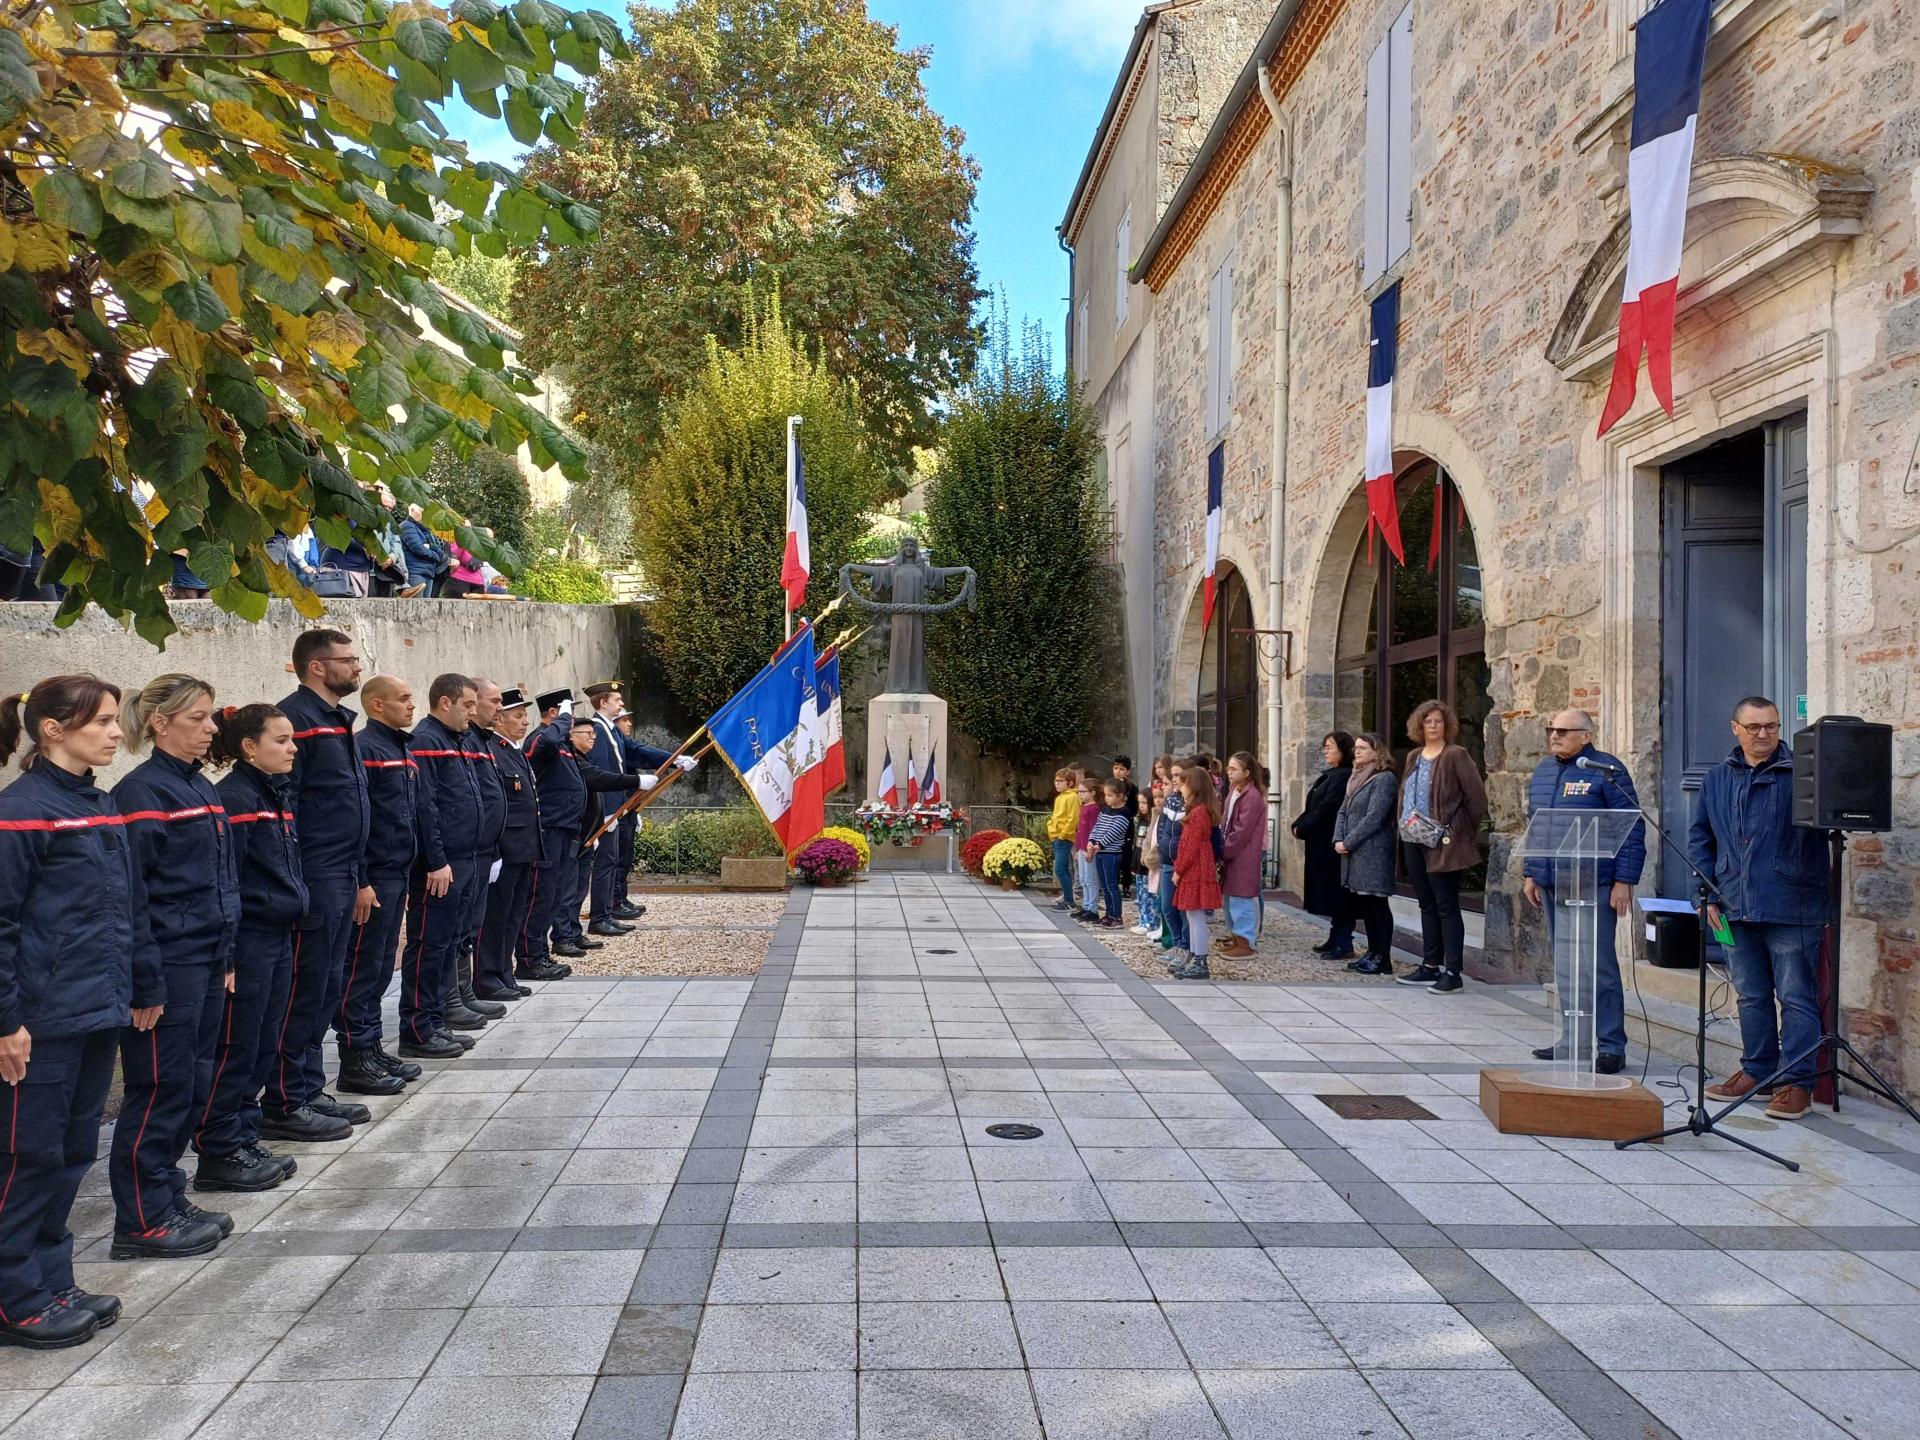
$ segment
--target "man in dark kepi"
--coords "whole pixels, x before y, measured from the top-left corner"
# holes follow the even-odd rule
[[[601,813],[599,794],[608,791],[630,792],[640,787],[640,777],[598,769],[585,757],[594,736],[589,722],[576,720],[565,707],[571,692],[557,690],[538,697],[546,722],[528,743],[527,752],[541,796],[542,870],[534,891],[535,912],[529,916],[518,979],[557,978],[528,967],[549,954],[577,958],[602,944],[581,933],[578,922],[580,904],[596,851],[581,844],[598,827]],[[551,952],[546,949],[542,936],[551,936]]]
[[[498,844],[499,873],[488,890],[484,915],[476,940],[472,989],[479,1002],[490,1004],[515,1001],[532,993],[517,984],[513,974],[514,951],[529,921],[533,867],[541,846],[541,818],[538,791],[530,760],[520,746],[529,729],[529,699],[516,687],[500,693],[492,727],[485,733],[505,800],[505,817]]]
[[[592,743],[582,754],[595,768],[609,773],[636,775],[640,790],[652,790],[658,777],[631,763],[629,745],[636,751],[644,750],[664,761],[667,756],[627,741],[619,731],[615,718],[625,706],[621,682],[611,679],[586,685],[585,692],[591,711]],[[626,836],[627,870],[631,868],[631,834],[623,821],[604,836],[594,850],[590,869],[588,934],[607,937],[628,933],[633,928],[615,914],[622,868],[621,841]],[[635,917],[638,912],[629,904],[626,908]]]

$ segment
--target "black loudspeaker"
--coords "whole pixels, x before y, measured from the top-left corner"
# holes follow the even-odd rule
[[[1892,830],[1892,727],[1849,716],[1824,716],[1795,734],[1793,742],[1794,798],[1793,821],[1798,826],[1830,831],[1883,832]]]

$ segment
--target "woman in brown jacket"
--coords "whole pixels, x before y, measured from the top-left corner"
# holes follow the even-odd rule
[[[1438,995],[1460,992],[1465,929],[1460,907],[1461,874],[1481,862],[1479,832],[1489,813],[1483,778],[1468,752],[1456,742],[1460,722],[1450,707],[1435,698],[1417,706],[1408,720],[1407,732],[1415,747],[1405,763],[1401,786],[1398,830],[1404,868],[1418,899],[1422,922],[1423,958],[1420,967],[1398,979],[1401,984],[1425,986]]]

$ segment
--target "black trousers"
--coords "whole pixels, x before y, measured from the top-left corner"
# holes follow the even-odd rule
[[[1394,926],[1389,897],[1382,895],[1365,895],[1343,890],[1344,901],[1338,903],[1334,922],[1337,932],[1344,914],[1345,933],[1350,936],[1356,919],[1364,924],[1367,940],[1367,954],[1390,960],[1393,942]]]
[[[512,973],[515,951],[530,922],[534,869],[529,862],[503,861],[499,878],[488,888],[484,916],[476,942],[474,980],[481,988],[504,990],[514,985]]]
[[[80,1185],[96,1159],[101,1119],[112,1079],[120,1031],[116,1028],[69,1036],[34,1035],[27,1072],[20,1085],[0,1087],[0,1161],[9,1179],[0,1199],[0,1320],[15,1323],[46,1307],[56,1292],[74,1285],[69,1214]]]
[[[198,1118],[192,1147],[203,1156],[224,1157],[259,1138],[260,1095],[279,1053],[277,1027],[286,1015],[296,931],[289,927],[267,930],[242,926],[237,936],[234,954],[235,989],[224,997],[224,1013],[208,1090],[196,1098]]]
[[[1401,841],[1403,863],[1418,900],[1421,917],[1424,966],[1458,975],[1463,965],[1465,927],[1460,905],[1461,878],[1459,872],[1435,873],[1428,870],[1429,849]]]
[[[556,896],[556,910],[552,933],[553,940],[579,940],[584,934],[580,919],[582,903],[589,893],[592,874],[598,850],[580,851],[578,837],[569,839],[566,854],[572,858],[562,863],[562,870],[568,873],[562,882],[567,886],[565,895]]]
[[[427,897],[425,862],[416,863],[410,887],[400,1002],[400,1033],[407,1040],[421,1042],[444,1028],[444,1017],[456,959],[473,906],[475,881],[484,884],[484,872],[476,870],[474,857],[451,858],[453,881],[444,896]]]
[[[633,869],[637,835],[641,817],[637,814],[630,813],[622,818],[611,837],[617,845],[615,897],[616,903],[628,897],[631,873]]]
[[[611,918],[611,911],[617,902],[620,882],[620,825],[616,826],[604,835],[592,853],[590,872],[590,922]]]
[[[341,999],[334,1026],[340,1052],[369,1051],[380,1045],[382,1037],[382,1002],[395,970],[395,956],[408,906],[408,872],[401,871],[374,873],[368,878],[376,893],[377,905],[364,925],[356,926],[349,941]]]
[[[345,956],[354,931],[353,912],[357,885],[350,873],[306,877],[310,898],[305,925],[295,934],[288,999],[277,1037],[278,1055],[266,1082],[262,1103],[267,1113],[282,1117],[306,1105],[325,1088],[323,1041],[338,1012],[345,974]]]
[[[112,1141],[109,1170],[117,1230],[131,1233],[158,1227],[186,1198],[186,1178],[179,1165],[200,1112],[194,1101],[210,1092],[219,1034],[225,1011],[225,968],[212,956],[165,966],[166,1004],[158,1024],[144,1032],[128,1026],[120,1033],[124,1094]]]

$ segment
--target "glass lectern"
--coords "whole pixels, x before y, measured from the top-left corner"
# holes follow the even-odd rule
[[[1596,1047],[1596,987],[1602,933],[1613,935],[1615,927],[1602,925],[1602,910],[1611,898],[1599,880],[1601,862],[1612,860],[1642,817],[1638,811],[1549,809],[1535,813],[1516,851],[1521,858],[1546,861],[1552,878],[1550,929],[1561,1026],[1553,1071],[1528,1078],[1559,1088],[1594,1090],[1628,1088],[1633,1082],[1627,1076],[1594,1074]]]

